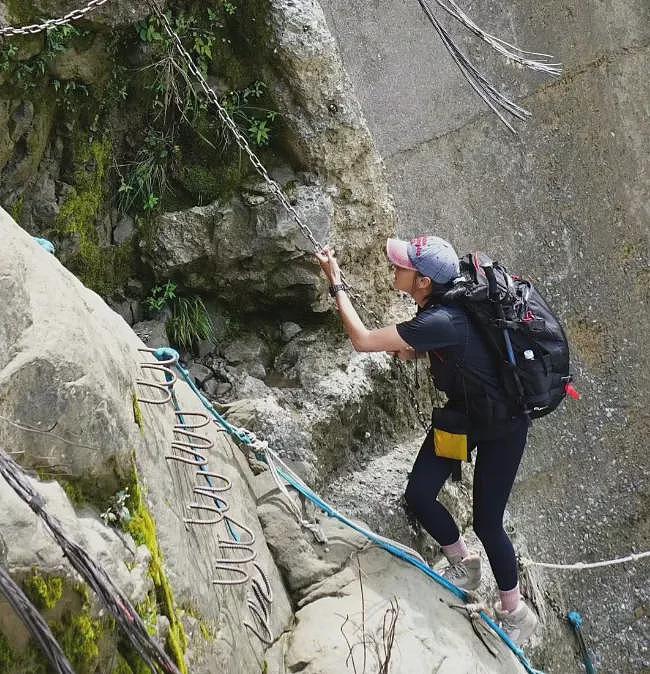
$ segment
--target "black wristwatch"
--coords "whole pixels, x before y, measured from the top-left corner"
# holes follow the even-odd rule
[[[345,284],[335,284],[329,286],[329,293],[331,297],[335,298],[337,293],[341,291],[345,291],[347,289],[346,288]]]

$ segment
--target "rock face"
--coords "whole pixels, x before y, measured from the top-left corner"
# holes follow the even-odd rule
[[[376,152],[365,120],[319,3],[312,0],[270,0],[268,14],[261,17],[266,27],[265,38],[261,43],[269,46],[261,65],[268,79],[274,82],[274,94],[279,100],[288,127],[287,142],[301,163],[321,177],[333,192],[332,238],[347,269],[351,280],[368,298],[369,303],[385,304],[387,299],[387,276],[376,271],[387,269],[383,250],[375,243],[390,234],[394,227],[394,210],[384,179],[384,167]]]
[[[1,338],[0,413],[18,423],[37,430],[31,437],[22,429],[5,423],[0,432],[6,446],[30,437],[31,450],[25,463],[31,468],[47,471],[58,468],[87,480],[88,490],[101,489],[110,495],[128,475],[133,448],[138,444],[139,431],[133,422],[132,398],[134,394],[131,360],[113,339],[116,332],[125,331],[122,319],[106,309],[104,302],[95,294],[88,292],[81,293],[72,311],[70,295],[77,293],[78,281],[62,267],[55,258],[34,244],[23,234],[19,236],[8,215],[2,211],[2,234],[12,238],[0,253],[2,295],[6,300]],[[90,330],[82,316],[105,311],[107,320]],[[57,435],[74,438],[77,444],[61,442],[53,446],[52,437],[38,432],[54,429]],[[56,287],[52,281],[52,267],[60,267]],[[67,317],[65,332],[61,329],[63,317]]]
[[[642,320],[647,302],[647,186],[641,180],[648,131],[643,125],[647,83],[641,63],[648,49],[647,8],[639,2],[606,10],[574,4],[558,13],[554,4],[476,10],[479,22],[505,34],[516,26],[518,43],[574,44],[566,78],[545,86],[527,78],[519,91],[536,116],[523,133],[524,144],[512,141],[492,118],[476,113],[477,104],[414,5],[390,1],[379,6],[333,0],[307,0],[237,3],[235,21],[246,27],[240,44],[255,72],[236,61],[224,82],[214,66],[209,74],[220,94],[262,76],[283,120],[265,158],[291,202],[320,240],[335,243],[347,275],[375,308],[385,307],[388,276],[381,242],[396,226],[390,190],[397,202],[404,237],[434,227],[462,248],[487,248],[514,269],[531,271],[569,326],[584,402],[536,425],[513,503],[514,517],[527,536],[532,556],[555,560],[559,546],[568,561],[612,556],[647,547],[647,471],[641,442],[648,425],[642,402],[649,378]],[[277,593],[270,626],[277,641],[268,652],[242,623],[248,616],[246,588],[212,586],[227,530],[210,539],[191,519],[195,473],[167,460],[178,419],[171,407],[133,403],[157,392],[135,382],[157,376],[141,368],[140,342],[120,319],[3,216],[0,258],[0,439],[38,479],[50,506],[115,576],[151,619],[157,638],[178,646],[181,625],[189,639],[186,656],[191,672],[344,672],[349,651],[335,613],[348,614],[350,644],[357,642],[361,598],[357,558],[367,579],[369,654],[393,593],[401,593],[392,671],[418,671],[409,653],[446,671],[502,671],[475,639],[462,619],[410,570],[332,528],[330,549],[315,545],[267,501],[260,502],[260,518],[280,572],[270,557],[254,508],[250,467],[222,435],[211,433],[210,461],[232,481],[231,513],[257,536],[256,552]],[[58,52],[40,36],[18,41],[14,73],[48,51],[43,77],[21,82],[0,67],[0,199],[31,234],[53,232],[63,258],[129,322],[142,321],[150,285],[174,277],[187,291],[211,297],[246,319],[246,330],[236,336],[225,321],[216,344],[197,345],[202,363],[191,371],[236,423],[250,424],[314,481],[327,481],[383,451],[390,436],[414,419],[409,409],[400,417],[395,373],[385,355],[356,355],[325,326],[323,285],[303,236],[255,177],[235,180],[222,166],[203,165],[186,143],[173,200],[151,218],[125,216],[115,211],[111,166],[137,161],[152,101],[137,75],[125,90],[111,51],[124,38],[119,65],[138,74],[152,46],[136,36],[135,23],[150,14],[147,3],[110,0],[80,25],[89,31]],[[647,573],[641,566],[561,579],[551,594],[551,606],[589,608],[590,636],[606,670],[628,672],[647,666],[643,640],[635,637],[647,603]],[[45,617],[63,623],[78,609],[88,619],[101,617],[26,510],[0,486],[3,527],[0,554],[21,583],[36,569],[65,579],[62,599]],[[158,524],[158,534],[144,546],[136,529],[117,534],[97,518],[115,507],[115,495],[129,486],[129,506],[142,522],[146,508]],[[398,509],[399,479],[392,490],[373,490],[358,512],[406,537],[410,534]],[[11,1],[0,4],[1,19],[17,24],[70,11],[68,0]],[[537,663],[554,672],[566,671],[573,647],[567,630],[560,647],[553,632]],[[78,671],[118,674],[103,656],[120,645],[106,623],[99,664],[79,663]],[[25,646],[24,632],[2,604],[0,631]],[[155,566],[162,557],[176,610],[157,604],[164,591]],[[162,322],[139,323],[143,339],[167,343]],[[203,199],[207,186],[236,183],[225,197]],[[454,628],[422,639],[422,620]],[[195,402],[181,382],[175,386],[180,404],[191,410]],[[470,660],[448,650],[460,633]],[[187,169],[192,169],[198,185],[188,185]],[[266,317],[248,321],[261,307]]]
[[[295,222],[275,200],[264,183],[253,186],[227,206],[216,203],[203,207],[197,206],[189,210],[161,215],[157,222],[154,236],[147,246],[152,268],[161,278],[177,277],[188,289],[214,293],[221,300],[240,311],[250,312],[282,307],[304,307],[305,313],[310,308],[323,311],[328,305],[322,299],[323,284],[312,254],[312,247]],[[317,240],[327,241],[332,233],[333,199],[318,186],[299,185],[294,191],[295,208],[304,223],[308,223]]]
[[[266,538],[281,569],[297,607],[294,629],[287,638],[285,664],[289,671],[303,671],[312,674],[338,674],[352,661],[359,670],[365,661],[370,671],[382,671],[382,666],[396,672],[421,672],[423,665],[442,672],[516,672],[524,670],[509,650],[495,642],[498,655],[493,657],[476,637],[468,620],[449,604],[457,603],[449,593],[430,581],[417,569],[368,544],[365,538],[337,521],[322,517],[320,523],[327,540],[325,544],[308,541],[273,489],[264,489],[265,476],[257,476],[258,510]]]
[[[150,11],[147,3],[141,0],[134,0],[134,2],[119,2],[113,3],[108,7],[104,5],[97,8],[87,15],[87,19],[91,22],[112,27],[127,25],[142,19]],[[64,0],[29,0],[29,2],[21,3],[23,7],[16,7],[17,3],[7,2],[0,3],[0,8],[6,20],[11,20],[13,25],[20,25],[25,18],[26,14],[34,15],[42,17],[63,16],[70,11],[70,5]],[[79,7],[88,3],[79,3]]]
[[[401,394],[400,383],[390,357],[385,354],[363,354],[354,352],[347,340],[339,340],[326,329],[302,331],[278,351],[262,382],[249,366],[234,368],[231,378],[233,388],[229,396],[228,411],[242,425],[251,427],[275,446],[282,447],[285,457],[308,462],[321,480],[331,479],[332,475],[342,470],[363,445],[381,446],[384,439],[416,423],[411,409],[401,412]],[[237,342],[226,350],[226,357],[239,345]],[[265,368],[261,356],[256,362],[256,367]]]
[[[280,207],[244,157],[223,150],[231,143],[210,113],[185,125],[179,140],[178,129],[158,129],[153,85],[142,72],[155,44],[165,39],[153,23],[154,37],[138,34],[138,22],[148,16],[148,4],[117,1],[90,13],[81,33],[54,47],[41,34],[20,43],[18,51],[5,54],[7,94],[0,98],[0,121],[7,131],[0,134],[1,200],[23,227],[55,239],[66,264],[131,322],[140,320],[131,294],[121,297],[142,261],[157,280],[177,279],[187,292],[211,296],[241,311],[283,309],[287,319],[301,320],[306,314],[325,311],[324,288],[312,255],[312,247],[290,216]],[[317,241],[336,244],[350,270],[349,279],[377,306],[387,303],[385,275],[376,273],[384,255],[373,243],[393,230],[394,216],[381,165],[318,3],[280,3],[239,7],[232,22],[219,6],[225,20],[210,18],[212,58],[225,60],[214,64],[209,79],[220,96],[262,85],[282,117],[273,154],[248,139]],[[0,3],[8,22],[19,23],[61,13],[64,1],[42,0],[22,4]],[[139,169],[140,189],[146,182],[150,205],[139,212],[124,213],[114,190],[132,190],[128,172]],[[233,112],[245,135],[250,132],[252,104],[241,102]],[[256,41],[246,64],[226,45],[249,38]],[[167,145],[148,154],[153,127]],[[208,159],[196,149],[196,132],[210,144]],[[226,34],[224,24],[240,23],[243,36]],[[159,172],[164,178],[160,184],[149,184]],[[221,196],[206,198],[206,186]],[[175,14],[191,11],[180,2]],[[148,223],[154,203],[161,207]],[[177,157],[166,164],[160,157]]]
[[[192,492],[197,468],[164,457],[180,453],[172,445],[177,418],[171,406],[143,402],[161,395],[160,390],[136,383],[141,380],[156,383],[155,371],[140,367],[141,362],[156,362],[151,356],[137,351],[143,345],[125,322],[12,222],[3,210],[0,226],[6,245],[2,248],[0,294],[3,305],[2,417],[0,427],[2,446],[15,453],[22,465],[45,477],[63,477],[85,517],[78,519],[59,485],[40,485],[53,512],[60,515],[73,537],[100,561],[108,561],[108,569],[136,604],[156,584],[156,593],[161,591],[159,568],[162,559],[175,610],[170,616],[168,606],[152,604],[147,611],[160,620],[181,623],[188,638],[187,651],[191,672],[249,672],[261,667],[263,647],[245,626],[247,585],[215,586],[212,581],[232,576],[215,568],[220,558],[229,554],[217,541],[228,541],[224,521],[206,537],[208,525],[187,525],[186,520],[198,517],[191,504],[203,500]],[[202,446],[212,441],[208,465],[232,482],[232,489],[224,496],[231,518],[254,533],[256,559],[273,586],[274,599],[270,624],[274,635],[285,631],[292,613],[282,583],[263,539],[247,483],[250,474],[242,454],[213,429],[206,428]],[[2,537],[10,552],[6,560],[10,571],[20,576],[32,567],[47,575],[63,565],[62,575],[70,574],[25,507],[15,507],[16,498],[3,480],[0,489],[4,513]],[[148,550],[139,548],[128,533],[121,539],[98,519],[99,510],[110,506],[111,496],[126,487],[141,494],[142,504],[130,499],[133,522],[144,521],[150,511],[157,530],[146,529]],[[197,411],[197,401],[185,386],[178,382],[175,390],[181,410]],[[31,529],[40,533],[21,545],[18,539]],[[107,671],[86,665],[85,672]]]
[[[547,295],[568,328],[578,388],[584,399],[535,424],[512,502],[513,516],[530,541],[535,558],[566,563],[615,557],[648,548],[648,462],[642,437],[647,436],[648,344],[648,236],[647,123],[648,79],[645,71],[650,39],[649,6],[641,0],[612,4],[608,9],[576,2],[566,4],[523,2],[516,5],[474,5],[467,9],[479,26],[524,48],[554,54],[565,63],[565,76],[550,82],[502,64],[478,49],[470,36],[461,35],[462,45],[470,44],[480,66],[511,87],[534,116],[513,138],[473,93],[430,28],[417,3],[390,1],[371,7],[359,1],[323,0],[322,4],[379,151],[385,162],[399,217],[398,233],[407,238],[431,229],[453,241],[459,251],[483,249],[518,273],[529,274]],[[586,629],[600,665],[605,671],[636,672],[649,665],[640,619],[647,601],[648,564],[584,573],[547,573],[547,582],[553,581],[559,613],[577,606],[588,617]],[[538,665],[562,673],[567,667],[551,653]]]

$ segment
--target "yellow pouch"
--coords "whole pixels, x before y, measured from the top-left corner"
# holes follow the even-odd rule
[[[466,434],[452,433],[438,428],[434,428],[434,451],[437,456],[450,459],[464,461],[468,461],[468,439]]]

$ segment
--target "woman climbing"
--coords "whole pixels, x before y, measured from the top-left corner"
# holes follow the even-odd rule
[[[484,547],[499,589],[500,598],[495,607],[497,617],[512,640],[520,644],[529,638],[537,624],[537,617],[520,596],[515,551],[503,527],[503,515],[526,443],[529,419],[512,409],[500,387],[493,358],[462,307],[441,304],[438,300],[459,275],[459,258],[448,241],[435,236],[423,236],[409,242],[393,239],[387,240],[387,254],[394,271],[394,288],[409,294],[418,305],[417,315],[409,321],[372,330],[365,328],[345,291],[334,250],[327,247],[316,256],[329,284],[345,329],[356,352],[389,352],[405,361],[428,353],[434,384],[449,400],[443,409],[434,408],[433,423],[414,463],[405,494],[408,507],[431,536],[440,544],[449,564],[442,574],[462,589],[473,590],[479,586],[481,575],[481,557],[470,553],[451,515],[436,498],[443,485],[460,466],[456,452],[477,448],[473,490],[473,528]]]

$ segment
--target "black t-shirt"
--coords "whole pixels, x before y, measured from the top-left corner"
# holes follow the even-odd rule
[[[443,391],[449,399],[451,405],[466,408],[466,398],[469,398],[469,411],[480,410],[487,392],[492,399],[505,400],[501,388],[494,357],[489,351],[481,336],[462,307],[456,306],[431,304],[418,310],[417,314],[413,319],[396,325],[398,333],[403,340],[418,352],[428,352],[434,384],[438,390]],[[468,376],[462,377],[458,366],[459,360]]]

